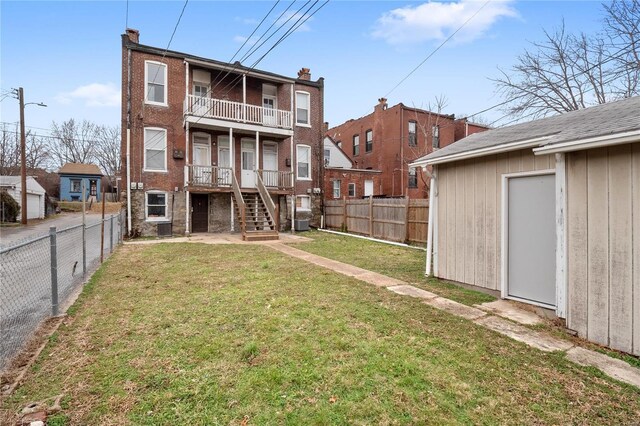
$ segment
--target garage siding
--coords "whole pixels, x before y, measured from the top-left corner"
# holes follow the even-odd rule
[[[441,278],[473,285],[494,290],[500,290],[501,209],[502,174],[555,168],[555,160],[551,155],[534,156],[531,150],[527,149],[504,154],[494,155],[452,163],[438,164],[438,233],[437,246],[438,266],[437,275]]]
[[[640,143],[636,143],[567,154],[567,239],[568,261],[568,327],[578,332],[581,337],[620,350],[640,355]]]

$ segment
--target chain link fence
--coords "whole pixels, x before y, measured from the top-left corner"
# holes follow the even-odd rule
[[[52,227],[48,234],[0,249],[0,371],[4,370],[12,358],[17,355],[36,330],[41,322],[49,317],[58,315],[101,263],[101,246],[103,258],[107,258],[117,245],[122,242],[124,234],[124,211],[91,225],[79,225],[60,230]],[[104,225],[104,235],[102,231],[102,221]]]

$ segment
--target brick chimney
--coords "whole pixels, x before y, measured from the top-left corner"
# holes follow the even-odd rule
[[[311,75],[310,70],[309,68],[301,68],[298,72],[298,79],[301,80],[309,80],[311,79]]]
[[[129,28],[126,29],[126,34],[131,42],[135,43],[139,43],[139,31],[135,29]]]
[[[387,99],[385,98],[379,98],[378,100],[378,104],[374,107],[374,111],[381,111],[386,110],[388,105],[387,103]]]

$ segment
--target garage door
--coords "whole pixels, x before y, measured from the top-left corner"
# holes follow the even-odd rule
[[[555,213],[555,175],[551,174],[538,175],[516,176],[507,178],[507,260],[507,269],[506,296],[512,298],[553,308],[556,304],[555,266],[556,256],[555,252],[556,240]]]
[[[27,194],[27,218],[30,219],[41,218],[40,204],[42,196],[35,194]]]

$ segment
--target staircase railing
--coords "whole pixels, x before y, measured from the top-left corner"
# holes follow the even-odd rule
[[[256,185],[259,194],[271,217],[274,222],[276,231],[279,229],[279,218],[276,214],[277,210],[276,206],[267,189],[263,181],[260,173],[256,170]]]
[[[233,190],[235,200],[238,206],[240,218],[240,229],[243,239],[246,234],[246,206],[238,183],[236,177],[232,173],[232,182],[231,182]]]

